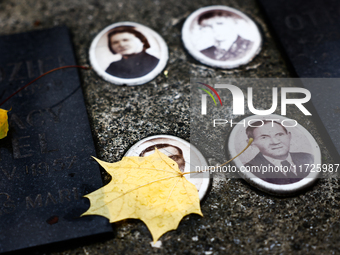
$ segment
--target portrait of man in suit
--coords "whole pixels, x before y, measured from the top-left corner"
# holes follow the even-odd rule
[[[252,171],[253,174],[261,179],[270,183],[282,185],[283,184],[289,184],[297,182],[304,178],[309,174],[308,165],[304,164],[314,164],[314,156],[311,154],[303,152],[294,152],[290,151],[292,136],[291,134],[281,123],[268,120],[253,122],[250,126],[247,127],[246,132],[248,139],[253,138],[252,146],[256,146],[259,150],[259,153],[251,160],[244,165],[250,169],[257,169],[260,171]],[[261,171],[265,169],[267,171]]]
[[[210,29],[212,33],[214,44],[207,48],[200,51],[204,55],[214,60],[224,61],[235,60],[239,59],[245,56],[252,47],[253,46],[253,42],[244,38],[238,34],[236,23],[238,17],[228,12],[221,10],[214,10],[202,14],[198,19],[198,23],[202,29]]]

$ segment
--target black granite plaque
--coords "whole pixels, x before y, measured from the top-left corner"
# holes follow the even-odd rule
[[[265,12],[273,29],[282,45],[296,73],[299,77],[310,78],[340,78],[340,1],[336,0],[259,0],[259,1]],[[322,132],[330,150],[334,152],[335,158],[338,162],[340,153],[340,101],[337,96],[340,95],[340,84],[335,80],[327,82],[328,86],[323,86],[321,82],[308,82],[308,80],[301,81],[305,87],[311,91],[312,97],[312,109]]]
[[[0,252],[4,252],[50,243],[112,231],[107,219],[97,216],[79,218],[80,214],[88,209],[89,201],[81,196],[98,188],[102,185],[99,167],[90,157],[95,155],[95,151],[79,79],[77,69],[65,69],[47,75],[22,91],[4,104],[2,108],[9,109],[10,130],[7,138],[0,140]],[[57,27],[51,29],[4,36],[0,36],[0,101],[39,75],[53,68],[65,65],[75,65],[74,55],[67,27]]]

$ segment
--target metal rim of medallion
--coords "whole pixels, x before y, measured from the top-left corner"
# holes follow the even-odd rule
[[[189,15],[184,24],[182,30],[182,40],[186,49],[195,59],[204,64],[213,67],[225,69],[232,69],[249,63],[260,52],[262,44],[262,36],[257,26],[252,19],[240,11],[230,7],[221,5],[216,5],[214,6],[202,7]],[[227,24],[225,28],[229,29],[229,33],[237,36],[235,42],[234,40],[228,49],[229,42],[224,38],[216,38],[216,34],[220,36],[214,29],[207,25],[212,31],[207,31],[206,27],[200,25],[199,20],[205,15],[209,15],[209,13],[225,13],[220,15],[228,17],[232,16],[234,20],[239,20],[233,23]],[[219,60],[217,54],[224,54],[215,52],[223,52],[223,49],[230,56],[225,59]],[[212,42],[212,39],[215,35],[215,42]],[[214,55],[212,52],[213,48],[215,48]],[[214,47],[218,44],[220,48]],[[222,48],[224,44],[226,48]]]
[[[96,73],[105,80],[116,85],[126,85],[131,86],[144,84],[152,80],[163,71],[166,65],[169,57],[167,44],[159,34],[150,28],[138,23],[126,21],[112,24],[104,28],[92,41],[89,51],[89,57],[91,65]],[[135,45],[138,49],[138,43],[142,43],[143,47],[142,52],[148,54],[141,56],[140,60],[150,61],[150,58],[154,59],[155,58],[159,60],[152,70],[144,74],[138,74],[131,72],[131,77],[126,77],[120,75],[119,73],[114,75],[110,74],[106,71],[113,62],[118,62],[124,58],[122,57],[128,58],[134,55],[138,55],[138,53],[126,55],[118,54],[114,54],[108,43],[108,34],[114,29],[130,27],[140,35],[141,33],[141,38],[134,35],[139,41],[137,40]],[[120,33],[132,33],[130,29],[126,32],[122,31]],[[145,66],[151,66],[155,63],[151,65],[145,62]],[[144,45],[148,45],[149,47],[145,49]],[[134,68],[134,70],[141,70],[137,68]],[[133,77],[137,75],[139,77]]]
[[[190,165],[209,166],[206,160],[200,151],[196,147],[192,145],[188,142],[180,138],[174,136],[168,135],[156,135],[154,136],[148,137],[141,140],[132,146],[126,153],[123,157],[130,156],[139,156],[145,151],[152,146],[152,147],[158,144],[167,145],[181,149],[183,154],[182,154],[185,162],[185,166],[184,171],[189,173],[190,169]],[[211,182],[209,173],[207,172],[205,173],[189,174],[185,176],[189,181],[195,185],[198,190],[200,201],[204,198],[209,188]],[[161,152],[168,153],[172,153],[163,148]],[[192,160],[192,156],[196,157],[194,158],[194,164]],[[202,178],[196,177],[200,175],[202,176]],[[186,160],[189,158],[191,160]]]
[[[246,169],[246,166],[254,166],[256,167],[263,166],[259,156],[263,155],[259,148],[253,143],[246,151],[233,161],[234,164],[239,172],[240,176],[250,184],[261,190],[270,194],[282,196],[293,195],[302,190],[312,185],[318,178],[319,172],[303,170],[304,166],[303,161],[310,162],[310,157],[308,154],[312,155],[314,159],[313,163],[308,163],[309,166],[314,165],[321,164],[321,151],[314,137],[302,126],[297,121],[278,115],[273,114],[265,116],[253,115],[243,119],[238,123],[247,123],[243,125],[236,125],[232,130],[227,141],[228,155],[231,158],[235,156],[245,147],[247,137],[245,125],[256,125],[255,120],[263,121],[266,120],[270,120],[268,125],[275,125],[270,123],[274,120],[284,126],[284,122],[296,122],[296,126],[292,127],[285,126],[290,138],[289,139],[288,151],[293,162],[297,170],[296,172],[296,176],[301,175],[301,178],[295,178],[297,181],[293,183],[279,184],[277,180],[283,180],[279,178],[273,179],[262,179],[251,172],[250,168]],[[271,148],[276,149],[283,147],[279,145]],[[293,153],[296,159],[292,159]],[[267,180],[272,181],[277,183],[268,182]],[[294,163],[298,160],[299,163]],[[241,143],[240,141],[245,141]],[[302,175],[307,175],[303,177]]]

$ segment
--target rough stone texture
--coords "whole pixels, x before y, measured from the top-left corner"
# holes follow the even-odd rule
[[[270,33],[257,4],[254,0],[238,1],[234,0],[162,1],[157,0],[95,1],[70,0],[66,1],[4,0],[0,2],[0,34],[8,34],[50,27],[63,24],[71,29],[78,64],[88,64],[88,49],[92,40],[99,31],[109,24],[120,21],[134,21],[149,26],[161,34],[169,46],[170,58],[167,66],[168,76],[161,74],[154,80],[145,85],[134,87],[121,87],[110,84],[101,79],[92,71],[80,71],[81,77],[88,112],[99,157],[110,162],[119,161],[129,147],[144,137],[156,134],[171,134],[189,141],[190,135],[189,96],[189,84],[190,76],[215,77],[291,77],[292,75]],[[194,215],[186,217],[175,231],[170,232],[161,237],[161,248],[150,247],[151,235],[144,224],[136,220],[129,220],[113,225],[116,235],[99,240],[98,238],[86,243],[80,240],[74,240],[68,245],[47,246],[32,250],[31,254],[131,254],[307,254],[336,254],[340,252],[338,238],[340,234],[339,211],[340,189],[339,182],[334,179],[322,179],[310,189],[295,197],[281,198],[271,196],[254,189],[240,179],[215,179],[211,190],[202,206],[204,218]],[[181,27],[186,17],[197,8],[213,4],[219,4],[234,7],[246,13],[260,26],[264,39],[262,51],[249,65],[233,70],[219,70],[201,65],[186,53],[181,42]],[[307,126],[321,146],[323,163],[332,163],[331,158],[316,129],[312,120],[293,112],[294,116],[303,126]]]

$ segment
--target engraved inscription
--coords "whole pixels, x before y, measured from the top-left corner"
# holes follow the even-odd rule
[[[284,23],[288,29],[295,31],[298,31],[308,27],[315,29],[318,29],[322,27],[322,25],[330,25],[334,23],[334,19],[333,16],[337,18],[339,14],[332,13],[327,10],[320,8],[322,9],[314,10],[308,10],[304,12],[291,14],[285,17],[284,18]]]
[[[25,125],[15,113],[12,113],[9,121],[9,124],[12,128],[15,124],[18,128],[19,126],[19,129],[24,129],[26,128]]]
[[[33,65],[32,61],[26,61],[26,65],[29,79],[30,78],[34,78],[34,72]]]
[[[16,167],[18,166],[14,166],[10,170],[0,166],[0,179],[7,179],[8,181],[12,181],[16,179],[20,179],[21,176],[26,175],[38,176],[50,173],[51,171],[56,172],[64,171],[69,170],[73,167],[74,163],[78,160],[76,156],[67,156],[69,157],[55,159],[49,164],[45,162],[34,163],[30,165],[26,165],[21,168]]]
[[[5,78],[8,78],[8,81],[11,82],[19,80],[31,79],[40,75],[49,70],[66,65],[65,62],[61,56],[56,58],[49,57],[47,58],[35,60],[27,60],[14,63],[9,63],[6,65],[0,67],[0,83],[6,80]]]
[[[49,192],[43,195],[43,194],[32,195],[26,196],[26,209],[33,209],[41,207],[46,207],[50,205],[59,204],[61,204],[65,202],[70,202],[74,200],[78,200],[79,198],[79,193],[78,188],[74,187],[73,186],[72,190],[67,189],[63,189],[59,190],[55,193]]]
[[[24,62],[19,62],[17,63],[12,63],[7,65],[9,66],[13,66],[12,72],[9,78],[9,81],[12,81],[21,79],[25,79],[27,77],[21,76],[18,75],[23,63]]]
[[[33,203],[33,201],[30,196],[27,196],[26,199],[26,207],[28,210],[31,206],[31,208],[41,207],[43,206],[42,201],[42,195],[40,194],[38,194],[35,199]]]
[[[300,30],[304,28],[304,26],[303,19],[298,15],[290,15],[285,18],[285,23],[288,28],[292,30]]]
[[[51,152],[56,151],[58,151],[58,149],[50,149],[50,151],[47,147],[49,146],[47,146],[47,142],[45,133],[37,135],[39,136],[39,141],[41,152],[42,154]]]
[[[0,168],[3,173],[7,178],[8,180],[12,180],[15,176],[16,171],[17,167],[15,166],[14,166],[11,172],[6,170],[7,169],[4,169],[0,167]]]
[[[16,208],[14,202],[11,197],[8,193],[0,192],[0,216],[4,214],[8,214],[14,212],[14,211]]]
[[[14,132],[11,138],[11,146],[13,154],[13,159],[20,159],[34,156],[38,151],[42,154],[50,153],[58,150],[52,146],[54,145],[49,145],[48,140],[45,133],[35,134],[30,130],[30,126],[35,126],[44,124],[46,120],[55,123],[59,123],[62,109],[61,105],[54,110],[49,108],[38,110],[31,111],[27,116],[25,121],[21,118],[15,113],[11,114],[9,121],[10,127]],[[0,155],[6,152],[10,147],[6,148],[4,147],[0,148]],[[32,141],[37,141],[40,147],[36,148],[35,146],[31,146]],[[38,117],[32,117],[37,113]],[[21,131],[28,131],[27,133]],[[28,132],[31,135],[27,135]],[[3,159],[0,157],[0,161]]]
[[[30,148],[30,144],[22,144],[23,140],[30,138],[30,136],[21,136],[23,137],[13,138],[12,141],[13,151],[13,155],[14,159],[18,159],[23,158],[30,157],[34,154],[30,153],[33,152],[29,149],[24,149],[26,148]]]
[[[46,203],[45,201],[45,206],[48,206],[49,202],[52,202],[54,204],[58,203],[57,202],[55,198],[54,198],[50,192],[48,192],[47,194]]]
[[[41,121],[41,122],[34,121],[34,119],[38,119],[36,118],[39,117],[43,117],[47,115],[50,119],[51,117],[55,123],[61,122],[60,121],[61,106],[59,106],[56,111],[54,111],[50,108],[48,108],[40,110],[34,110],[30,112],[29,113],[26,118],[26,122],[31,126],[40,126],[44,124],[45,123],[45,119],[43,118]],[[33,117],[35,116],[37,117],[35,118]]]

